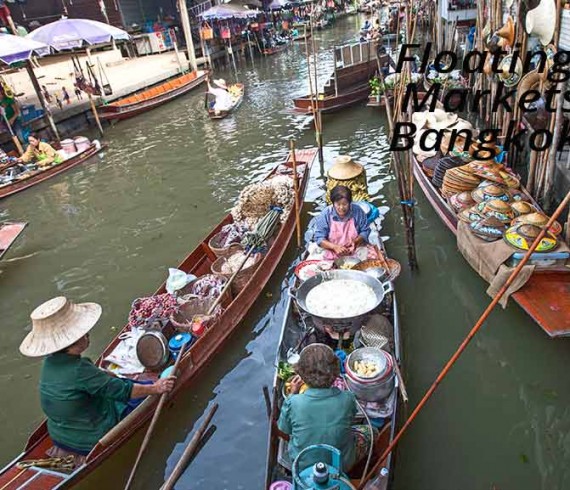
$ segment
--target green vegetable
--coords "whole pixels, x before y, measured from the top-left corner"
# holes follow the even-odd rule
[[[281,380],[286,381],[295,374],[295,372],[292,366],[288,363],[284,361],[279,361],[278,365],[277,374],[277,375]]]

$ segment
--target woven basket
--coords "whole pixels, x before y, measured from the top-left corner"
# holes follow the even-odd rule
[[[231,245],[227,247],[221,247],[219,243],[222,236],[222,232],[219,232],[210,239],[208,243],[208,246],[212,251],[218,258],[231,256],[235,251],[240,249],[241,245],[236,243]]]
[[[180,307],[178,313],[173,314],[169,319],[177,331],[191,332],[193,320],[196,315],[205,317],[203,321],[206,327],[210,327],[222,312],[222,305],[217,305],[212,315],[206,317],[206,314],[214,303],[216,299],[212,298],[202,298],[198,296],[188,295],[183,298],[184,302]]]
[[[234,296],[237,296],[249,281],[253,273],[257,268],[261,262],[262,254],[251,255],[256,262],[246,268],[243,268],[236,276],[233,281],[230,288]],[[222,272],[222,266],[228,258],[224,257],[220,257],[212,264],[211,269],[212,273],[226,278],[228,280],[232,277],[233,273],[229,273],[229,274]],[[243,250],[240,246],[240,251],[244,251]]]
[[[400,263],[393,259],[387,258],[385,263],[381,260],[377,259],[367,260],[361,262],[352,268],[354,270],[365,271],[370,268],[381,267],[386,269],[386,264],[387,266],[389,276],[382,280],[385,281],[391,281],[397,278],[401,271],[401,267]]]

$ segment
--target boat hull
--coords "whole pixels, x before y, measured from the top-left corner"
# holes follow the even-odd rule
[[[317,103],[318,109],[323,113],[331,113],[367,100],[369,96],[369,91],[370,89],[368,85],[363,85],[350,92],[331,96],[326,96],[318,100]],[[294,99],[294,106],[296,111],[309,114],[313,112],[312,104],[310,95]]]
[[[226,111],[221,111],[218,113],[212,109],[208,109],[208,114],[210,118],[216,120],[223,119],[227,117],[232,113],[236,111],[242,103],[245,96],[245,89],[243,84],[235,84],[241,87],[242,92],[241,95],[230,109]]]
[[[289,42],[285,44],[276,46],[272,48],[263,49],[262,52],[263,55],[268,56],[274,55],[286,50],[289,46]]]
[[[162,105],[170,101],[187,93],[206,81],[207,76],[207,72],[198,72],[194,78],[189,77],[190,73],[160,84],[153,88],[146,90],[139,95],[142,100],[136,101],[137,95],[127,97],[108,105],[99,107],[97,110],[101,119],[106,120],[122,120],[130,118]],[[171,88],[180,80],[186,82],[178,86]],[[127,103],[123,103],[130,99],[134,101]]]
[[[28,223],[24,222],[2,222],[0,225],[0,260],[12,245],[17,239],[24,230]]]
[[[84,162],[104,149],[105,145],[99,145],[91,144],[90,147],[83,152],[67,160],[60,164],[52,166],[46,170],[37,173],[23,180],[18,181],[6,186],[0,188],[0,199],[7,197],[22,191],[47,180],[68,170]]]
[[[511,296],[534,321],[552,338],[570,335],[570,272],[545,270],[535,272],[530,278],[525,285]],[[413,168],[415,177],[424,194],[440,218],[450,231],[456,235],[458,222],[457,216],[451,207],[442,197],[431,183],[418,162],[414,157]]]
[[[18,461],[45,457],[45,453],[52,445],[45,422],[31,435],[23,453],[0,472],[0,489],[13,490],[32,478],[36,479],[25,488],[46,490],[69,488],[79,482],[100,465],[126,442],[146,426],[153,414],[158,401],[158,397],[148,397],[137,408],[104,436],[88,455],[86,463],[69,476],[52,471],[43,475],[33,468],[23,471],[15,467]],[[243,290],[237,295],[218,320],[208,331],[195,342],[180,362],[178,379],[174,389],[169,396],[170,401],[200,378],[198,374],[214,357],[234,332],[257,298],[273,274],[292,237],[295,227],[295,212],[290,212],[267,253]],[[197,276],[209,273],[211,264],[217,258],[206,244],[225,225],[232,221],[231,215],[227,215],[177,268]],[[318,154],[316,149],[296,151],[297,165],[306,164],[305,172],[300,182],[300,196],[304,195],[310,175],[310,167]],[[120,340],[118,335],[99,358],[97,364],[114,349]],[[161,294],[165,292],[165,283],[154,293]],[[14,477],[19,485],[13,486],[10,482]]]

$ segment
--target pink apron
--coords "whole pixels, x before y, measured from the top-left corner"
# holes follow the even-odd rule
[[[354,255],[356,251],[354,247],[353,242],[359,235],[355,225],[354,218],[351,218],[346,221],[336,221],[331,219],[331,223],[327,240],[331,242],[342,246],[349,247],[350,251],[350,255]],[[357,248],[367,248],[367,259],[373,259],[378,257],[373,247],[367,246],[361,246]],[[324,257],[327,260],[332,260],[336,259],[340,256],[331,250],[326,250]]]

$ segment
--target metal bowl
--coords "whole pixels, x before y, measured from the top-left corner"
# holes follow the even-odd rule
[[[361,260],[356,257],[350,256],[343,256],[345,257],[340,257],[335,260],[334,262],[336,267],[340,269],[347,270],[348,270],[355,266],[361,262]]]

